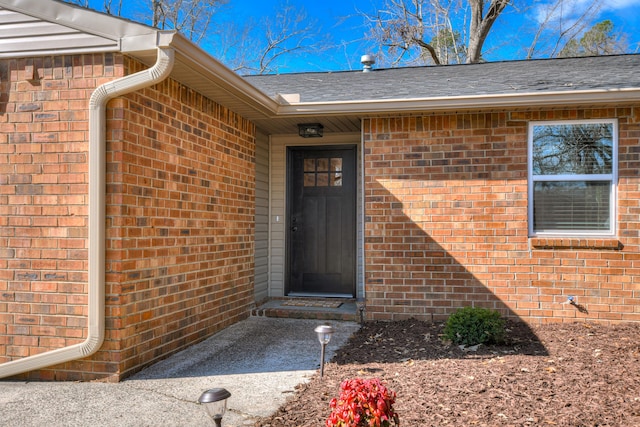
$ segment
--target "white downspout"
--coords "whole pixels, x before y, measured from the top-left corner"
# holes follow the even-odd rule
[[[95,89],[89,101],[89,214],[88,237],[89,243],[88,262],[88,335],[84,342],[70,346],[0,364],[0,378],[7,377],[83,358],[91,355],[98,351],[104,341],[105,321],[105,220],[106,164],[105,160],[106,146],[106,104],[113,98],[159,83],[168,77],[174,65],[174,48],[159,47],[156,64],[148,69],[104,84]]]

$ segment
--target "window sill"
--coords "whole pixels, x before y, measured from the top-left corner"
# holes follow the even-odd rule
[[[545,238],[539,238],[529,238],[530,246],[533,249],[583,249],[606,250],[623,250],[623,245],[617,238],[557,238],[553,237]]]

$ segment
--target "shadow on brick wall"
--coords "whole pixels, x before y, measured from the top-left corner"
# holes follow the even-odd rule
[[[528,281],[518,276],[519,272],[526,276],[528,266],[518,266],[517,258],[526,254],[513,250],[512,240],[518,238],[522,231],[508,229],[509,224],[495,219],[515,204],[522,204],[517,194],[512,201],[506,198],[493,199],[490,193],[473,193],[472,181],[453,189],[444,183],[440,186],[408,179],[391,179],[383,182],[375,181],[367,182],[365,240],[366,276],[366,311],[368,320],[404,320],[413,318],[430,322],[443,322],[459,308],[470,306],[493,309],[518,326],[518,336],[536,342],[535,335],[527,325],[542,305],[537,299],[537,289],[530,286]],[[525,308],[517,313],[512,309],[517,304]]]

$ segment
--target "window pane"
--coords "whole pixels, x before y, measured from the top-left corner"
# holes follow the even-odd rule
[[[329,186],[329,177],[327,173],[318,173],[317,176],[317,186],[320,187],[324,187]]]
[[[314,172],[315,170],[315,159],[305,159],[304,162],[304,168],[305,172]]]
[[[317,171],[321,171],[325,172],[329,171],[329,159],[327,158],[321,158],[317,159]]]
[[[332,173],[330,176],[332,181],[331,182],[331,186],[337,187],[342,186],[342,174],[340,173]]]
[[[305,173],[304,176],[304,186],[307,187],[314,187],[316,184],[315,180],[316,178],[316,174],[314,173]]]
[[[600,182],[578,181],[564,182],[556,181],[554,182],[535,182],[534,187],[534,231],[539,232],[563,230],[610,230],[610,181]]]
[[[613,170],[613,123],[583,123],[563,125],[559,124],[539,125],[533,126],[532,166],[534,175],[570,175],[593,174],[611,174]]]
[[[342,158],[332,158],[331,161],[331,171],[336,172],[341,172],[342,170]]]

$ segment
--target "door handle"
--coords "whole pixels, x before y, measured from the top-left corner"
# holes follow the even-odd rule
[[[298,228],[297,226],[293,226],[292,228],[291,226],[291,231],[294,232],[295,232],[299,229]]]

